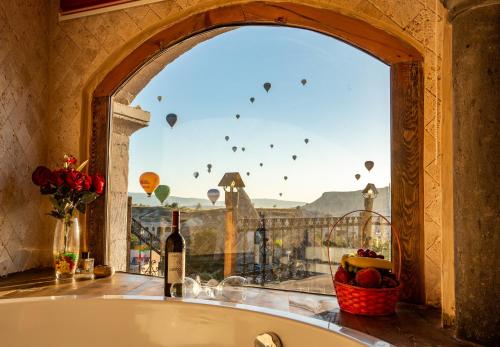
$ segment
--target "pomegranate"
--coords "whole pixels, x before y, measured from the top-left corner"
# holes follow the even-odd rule
[[[358,286],[366,288],[375,288],[380,287],[382,279],[382,277],[380,273],[377,269],[373,268],[366,268],[361,270],[360,270],[356,273],[356,277],[355,278],[358,285]]]
[[[342,283],[349,283],[349,282],[351,279],[349,272],[348,272],[341,266],[339,266],[336,272],[334,277],[335,281]]]

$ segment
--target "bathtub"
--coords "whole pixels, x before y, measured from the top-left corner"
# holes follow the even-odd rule
[[[253,347],[256,336],[265,332],[274,332],[281,340],[283,347],[360,346],[390,346],[389,344],[359,332],[323,321],[285,312],[239,304],[199,300],[168,299],[159,297],[131,296],[109,296],[95,297],[73,296],[52,297],[0,300],[0,345],[7,347],[23,346],[56,347],[132,346],[136,347],[177,346],[187,347],[204,346],[248,346]]]

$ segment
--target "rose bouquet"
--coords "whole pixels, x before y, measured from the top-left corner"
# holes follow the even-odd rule
[[[65,155],[64,160],[63,167],[52,170],[44,166],[40,166],[36,168],[32,175],[32,180],[34,184],[40,187],[40,191],[42,195],[48,195],[52,203],[53,208],[49,215],[55,217],[58,221],[54,238],[54,246],[53,251],[57,278],[72,277],[76,268],[79,252],[79,230],[77,218],[75,218],[76,211],[85,213],[86,205],[92,202],[104,193],[105,178],[98,174],[90,175],[82,171],[86,167],[87,161],[76,167],[77,162],[76,158],[70,155]]]
[[[64,158],[63,168],[52,170],[44,166],[38,166],[32,174],[32,180],[35,185],[40,186],[40,192],[44,195],[49,195],[54,208],[50,213],[51,216],[60,219],[66,219],[71,218],[76,210],[84,214],[86,205],[96,199],[103,193],[105,181],[103,177],[99,174],[91,175],[82,172],[88,161],[86,161],[76,168],[75,167],[77,161],[76,158],[70,155],[65,155]]]

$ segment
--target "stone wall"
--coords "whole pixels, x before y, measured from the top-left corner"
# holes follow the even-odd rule
[[[63,151],[86,155],[88,127],[90,114],[89,108],[90,97],[94,88],[107,72],[143,40],[184,16],[223,4],[249,2],[244,0],[171,0],[60,22],[56,22],[57,1],[53,0],[50,41],[51,49],[51,59],[50,70],[51,78],[50,93],[52,101],[50,105],[50,158],[53,163]],[[439,305],[441,298],[442,215],[441,210],[441,130],[443,105],[450,102],[442,98],[442,70],[443,52],[443,30],[447,24],[445,11],[438,0],[297,0],[296,2],[335,10],[366,21],[414,44],[423,53],[425,74],[424,141],[424,188],[425,270],[427,303]]]
[[[110,264],[118,271],[126,271],[127,248],[128,197],[129,144],[130,136],[136,131],[148,125],[151,113],[115,102],[113,102],[113,110],[111,144],[110,174],[108,185],[110,196],[108,200],[109,226],[109,239]]]
[[[50,265],[51,260],[52,222],[46,214],[50,208],[31,181],[31,174],[37,165],[46,163],[48,140],[47,110],[49,94],[49,77],[48,73],[49,55],[48,39],[49,35],[49,9],[47,1],[27,0],[24,1],[0,1],[0,276],[10,273],[26,270],[34,267]]]

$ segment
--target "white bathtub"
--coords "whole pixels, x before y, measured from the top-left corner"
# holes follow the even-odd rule
[[[130,296],[113,296],[95,297],[66,296],[37,298],[0,300],[0,345],[5,347],[26,346],[76,347],[119,346],[149,347],[164,346],[239,346],[254,346],[254,340],[257,335],[264,332],[275,332],[280,338],[284,347],[359,346],[390,346],[389,344],[358,332],[319,320],[274,310],[244,305],[198,300],[165,299],[158,297]]]

